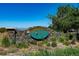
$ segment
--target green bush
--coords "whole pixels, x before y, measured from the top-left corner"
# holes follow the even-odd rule
[[[70,43],[70,42],[65,40],[63,44],[68,46]]]
[[[0,32],[3,33],[3,32],[8,31],[4,28],[0,28]]]
[[[63,43],[61,42],[64,42],[65,38],[64,36],[60,36],[59,41],[59,42]]]
[[[11,44],[15,45],[16,43],[16,39],[12,39],[12,40]]]
[[[58,46],[57,45],[57,41],[58,39],[54,31],[52,34],[52,37],[50,38],[51,42],[51,46],[54,47]]]
[[[68,41],[69,39],[69,37],[67,33],[61,33],[61,36],[59,38],[59,42],[64,43],[64,41]]]
[[[43,41],[42,45],[43,43],[43,45],[50,46],[50,42],[46,41]]]
[[[15,47],[20,48],[27,48],[29,44],[25,42],[21,42],[15,45],[17,46]]]
[[[70,41],[71,40],[73,39],[73,35],[71,33],[69,36]]]
[[[69,41],[70,40],[76,39],[76,33],[74,32],[68,32],[67,35],[69,37]]]
[[[10,46],[10,42],[8,38],[6,36],[3,40],[2,38],[2,46],[5,47],[9,47]]]
[[[53,37],[49,40],[51,40],[51,44],[49,44],[53,47],[56,47],[57,45],[57,39],[54,37]]]
[[[56,41],[52,41],[52,47],[56,47],[57,45]]]
[[[57,41],[58,38],[57,37],[55,33],[56,32],[52,33],[52,36],[50,40],[53,41]]]

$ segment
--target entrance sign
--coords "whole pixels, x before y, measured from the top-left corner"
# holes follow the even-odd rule
[[[33,39],[38,40],[42,40],[48,37],[49,33],[48,31],[44,30],[34,30],[36,31],[32,31],[30,34]]]

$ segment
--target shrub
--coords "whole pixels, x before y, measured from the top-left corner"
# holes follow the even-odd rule
[[[73,39],[73,35],[70,34],[69,37],[70,41],[71,40]]]
[[[66,37],[60,36],[59,41],[59,42],[63,43],[61,42],[64,42],[65,38]]]
[[[56,32],[52,33],[52,36],[50,40],[52,41],[56,41],[57,39],[57,37],[55,33]]]
[[[66,39],[67,41],[67,38],[65,34],[63,32],[59,38],[59,42],[63,43]]]
[[[48,41],[43,41],[43,43],[42,44],[46,46],[50,46],[50,42]]]
[[[52,34],[52,35],[51,39],[50,37],[51,43],[50,45],[53,47],[56,47],[57,45],[57,39],[58,39],[54,31]]]
[[[56,47],[57,45],[56,41],[52,41],[52,47]]]
[[[57,41],[56,37],[53,37],[51,38],[52,42],[51,40],[51,45],[52,47],[56,47],[57,46],[57,42],[55,41]]]
[[[16,43],[16,39],[13,39],[11,43],[11,44],[15,45]]]
[[[17,46],[15,47],[20,48],[27,48],[29,44],[25,42],[21,42],[15,45]]]
[[[2,33],[6,31],[6,29],[4,28],[0,28],[0,32]]]
[[[68,33],[67,35],[69,39],[71,42],[69,43],[74,44],[75,44],[76,38],[76,36],[74,32],[70,32],[72,33]]]
[[[68,41],[69,39],[69,37],[67,33],[61,33],[61,36],[59,38],[59,42],[64,43],[64,41]]]
[[[70,42],[65,40],[63,44],[68,46],[70,43]]]
[[[6,36],[3,40],[2,38],[2,46],[7,47],[11,46],[10,45],[10,42],[8,38]]]

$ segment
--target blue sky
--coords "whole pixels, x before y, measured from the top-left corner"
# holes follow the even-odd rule
[[[11,27],[22,28],[26,28],[34,26],[49,26],[47,25],[51,24],[51,22],[47,17],[47,16],[49,13],[55,15],[57,11],[57,8],[62,5],[66,5],[65,4],[61,4],[57,3],[58,4],[54,3],[48,3],[50,4],[46,3],[41,4],[43,3],[23,3],[25,4],[21,3],[17,4],[19,3],[14,4],[16,3],[5,3],[7,4],[3,3],[0,3],[0,27]],[[78,7],[79,4],[75,3],[77,4],[71,4],[73,5],[77,7]]]

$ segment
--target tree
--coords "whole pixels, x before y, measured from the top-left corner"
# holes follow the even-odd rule
[[[67,6],[60,6],[58,9],[57,14],[53,16],[49,16],[50,19],[52,19],[52,25],[53,29],[66,32],[71,29],[73,29],[78,30],[79,26],[79,8],[76,8],[69,5],[65,5]]]

